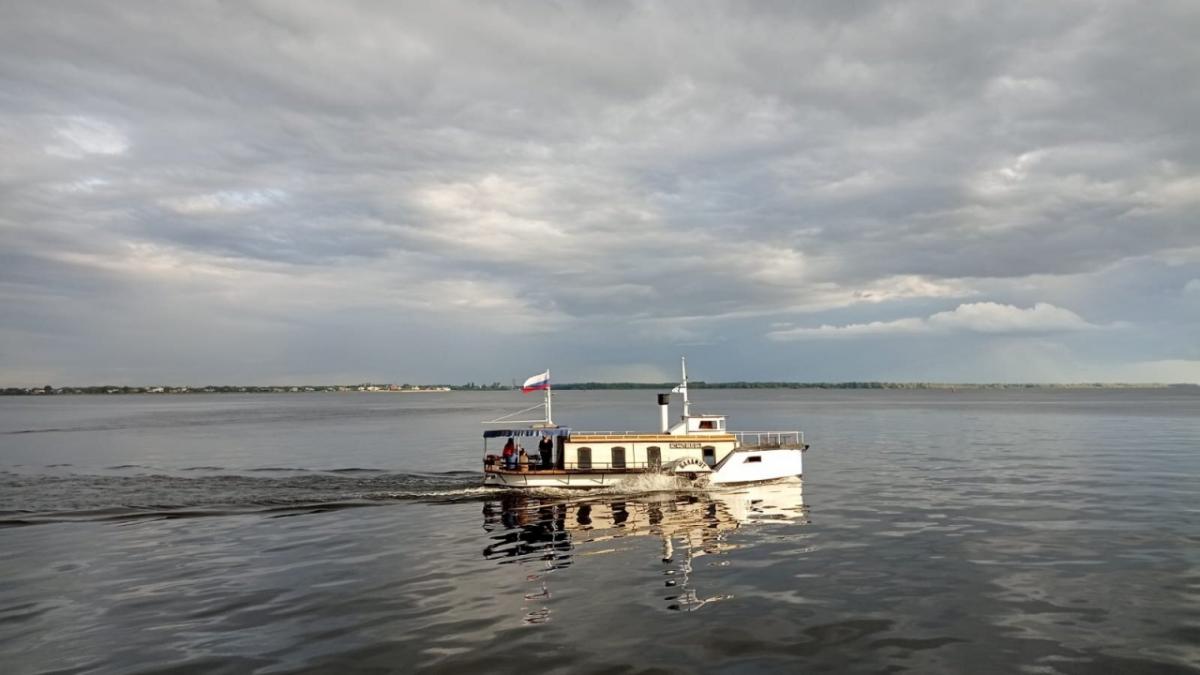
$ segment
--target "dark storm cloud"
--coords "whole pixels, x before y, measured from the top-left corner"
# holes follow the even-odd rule
[[[0,365],[9,380],[116,374],[138,380],[235,372],[274,377],[395,375],[410,380],[507,376],[552,354],[587,376],[627,363],[654,363],[683,347],[706,352],[716,376],[767,378],[817,367],[821,377],[921,377],[872,362],[868,373],[840,339],[888,341],[903,362],[906,325],[966,360],[932,369],[947,376],[1080,377],[1180,369],[1180,379],[1200,378],[1199,356],[1179,337],[1196,326],[1198,295],[1183,289],[1200,275],[1200,140],[1194,130],[1200,12],[1193,3],[852,3],[758,4],[624,3],[497,6],[467,3],[47,3],[13,4],[0,28],[0,224],[4,238],[0,293],[5,319]],[[925,330],[983,310],[1011,319],[990,331]],[[189,355],[138,348],[141,340],[190,345]],[[1171,279],[1171,293],[1148,291],[1140,276]],[[1124,325],[1124,329],[1057,331],[1055,327]],[[1065,353],[1074,370],[1042,370]],[[87,350],[61,347],[85,334]],[[1118,369],[1107,344],[1123,348]],[[1171,318],[1148,321],[1157,307]]]

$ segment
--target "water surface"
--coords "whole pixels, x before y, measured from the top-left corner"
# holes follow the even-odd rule
[[[726,412],[736,429],[804,429],[811,444],[804,482],[721,492],[663,491],[664,485],[641,485],[635,492],[523,495],[482,490],[478,477],[480,422],[529,404],[514,393],[120,396],[0,398],[0,652],[7,672],[774,672],[800,669],[836,672],[1198,672],[1200,663],[1200,397],[1188,390],[1038,391],[707,391],[697,391],[698,409]],[[555,395],[555,417],[578,428],[655,428],[658,419],[652,391],[568,392]]]

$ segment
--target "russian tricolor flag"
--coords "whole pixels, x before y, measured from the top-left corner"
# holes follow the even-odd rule
[[[531,377],[526,380],[522,388],[523,393],[529,393],[533,391],[544,390],[550,388],[550,374],[548,370],[540,374]]]

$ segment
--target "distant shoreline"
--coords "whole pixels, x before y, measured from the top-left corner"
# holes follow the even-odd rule
[[[312,393],[445,393],[456,391],[508,391],[514,388],[498,384],[480,385],[471,383],[464,385],[350,385],[242,386],[238,385],[178,386],[123,386],[11,387],[0,389],[0,396],[119,395],[164,395],[260,393],[281,394]],[[1192,383],[947,383],[925,382],[693,382],[688,385],[694,389],[853,389],[884,390],[1079,390],[1110,389],[1200,389],[1200,384]],[[586,382],[555,385],[556,390],[671,390],[677,383],[645,383],[623,382],[613,383]]]

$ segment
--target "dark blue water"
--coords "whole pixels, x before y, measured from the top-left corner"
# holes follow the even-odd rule
[[[513,393],[223,395],[0,398],[0,660],[6,673],[63,672],[896,672],[1163,673],[1200,671],[1200,395],[1188,390],[1025,391],[697,391],[698,409],[729,413],[734,429],[804,429],[810,444],[804,482],[721,492],[664,492],[645,484],[633,492],[521,495],[479,489],[480,421],[528,405],[529,399]],[[556,397],[556,419],[580,428],[653,428],[658,420],[652,392],[564,392]]]

